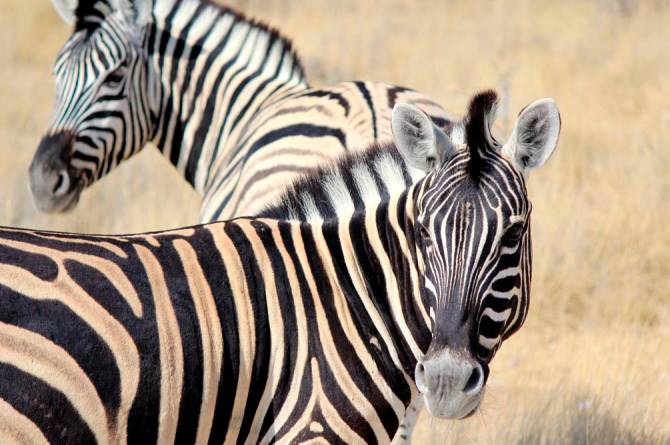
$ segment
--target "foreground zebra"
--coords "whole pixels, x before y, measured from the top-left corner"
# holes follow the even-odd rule
[[[74,208],[82,191],[152,141],[203,198],[200,221],[209,222],[241,215],[252,215],[274,201],[291,181],[306,170],[353,149],[378,141],[390,141],[390,112],[396,102],[416,103],[442,125],[449,121],[444,111],[426,97],[401,87],[371,82],[348,82],[325,88],[309,89],[301,64],[289,42],[274,30],[206,0],[94,0],[80,3],[75,0],[52,0],[65,21],[74,26],[74,32],[60,52],[54,67],[58,95],[52,120],[30,167],[30,188],[38,209],[57,212]]]
[[[0,436],[16,443],[140,443],[301,442],[319,438],[332,443],[389,442],[418,390],[434,416],[460,418],[475,411],[483,396],[489,362],[502,341],[520,327],[527,313],[531,263],[528,201],[523,174],[545,162],[557,144],[559,121],[551,102],[539,102],[522,113],[510,142],[501,148],[488,132],[496,97],[489,93],[474,98],[463,128],[466,145],[456,146],[417,109],[403,105],[394,111],[394,132],[399,151],[412,168],[427,170],[429,174],[404,190],[375,195],[374,171],[387,178],[377,167],[403,165],[387,159],[393,148],[375,151],[382,164],[367,165],[344,158],[337,170],[360,185],[344,188],[363,203],[360,211],[351,203],[348,216],[308,222],[245,218],[186,229],[135,236],[86,236],[4,229],[0,233]]]

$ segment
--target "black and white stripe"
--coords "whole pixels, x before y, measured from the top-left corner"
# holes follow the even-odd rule
[[[75,206],[82,190],[106,174],[151,141],[203,197],[201,220],[207,222],[244,214],[254,214],[276,199],[284,187],[306,170],[349,151],[363,148],[373,142],[390,141],[390,112],[396,102],[416,103],[442,124],[449,121],[445,112],[428,98],[405,88],[373,82],[350,82],[317,89],[308,87],[301,64],[290,43],[272,28],[247,18],[232,10],[205,0],[98,0],[80,4],[63,0],[52,0],[67,21],[74,25],[74,32],[58,56],[55,66],[58,95],[53,119],[31,165],[31,189],[37,206],[44,211],[65,211]]]
[[[302,442],[318,439],[333,443],[388,443],[420,389],[433,415],[459,418],[476,408],[483,392],[489,361],[497,346],[487,343],[494,333],[482,323],[484,313],[502,321],[497,336],[502,338],[518,328],[527,305],[527,287],[512,286],[506,309],[493,305],[488,297],[501,298],[493,287],[513,270],[526,283],[530,269],[528,218],[529,210],[521,165],[515,159],[540,160],[514,141],[503,151],[485,141],[489,130],[481,125],[495,98],[488,94],[475,99],[465,123],[468,147],[445,144],[441,163],[411,186],[351,212],[347,217],[323,218],[310,222],[263,218],[244,218],[174,231],[131,236],[90,236],[6,229],[0,232],[0,433],[30,443],[141,443]],[[398,150],[409,163],[426,154],[420,143],[431,121],[417,109],[397,111],[408,124],[397,129]],[[441,382],[457,381],[466,367],[469,373],[463,389],[431,384],[432,362],[457,352],[460,362],[448,361],[439,367]],[[474,249],[472,232],[485,229],[487,234]],[[435,398],[451,404],[444,408]],[[513,232],[523,222],[523,232]],[[425,127],[415,126],[423,118]]]

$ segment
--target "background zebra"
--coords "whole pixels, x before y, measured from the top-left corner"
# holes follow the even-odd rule
[[[556,146],[560,121],[552,102],[539,102],[521,114],[514,137],[502,148],[491,136],[488,127],[496,97],[489,93],[474,98],[464,127],[466,145],[454,146],[444,134],[436,138],[431,121],[415,107],[398,107],[394,121],[398,150],[412,167],[431,171],[410,187],[343,217],[313,222],[245,218],[175,231],[134,236],[96,237],[7,229],[0,230],[0,348],[0,431],[4,436],[33,443],[59,442],[144,443],[195,443],[232,441],[305,441],[321,438],[334,443],[388,442],[418,388],[433,415],[460,418],[474,411],[481,400],[490,362],[501,341],[521,326],[527,310],[530,274],[530,208],[522,175],[545,162]]]
[[[406,88],[378,83],[350,82],[330,87],[309,89],[300,63],[289,42],[275,30],[211,2],[200,0],[137,0],[98,0],[91,2],[53,1],[64,21],[75,26],[73,33],[62,49],[54,65],[58,94],[53,118],[30,166],[30,185],[35,204],[42,211],[61,212],[75,207],[81,191],[152,141],[203,197],[200,219],[204,222],[257,212],[277,198],[284,186],[304,171],[350,149],[366,147],[370,142],[390,140],[390,112],[396,101],[420,105],[441,126],[450,121],[442,109],[427,98]]]

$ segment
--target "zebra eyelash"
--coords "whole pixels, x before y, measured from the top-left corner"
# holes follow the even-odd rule
[[[520,241],[522,237],[525,232],[526,226],[523,222],[516,222],[509,226],[505,231],[502,236],[501,241],[501,245],[506,246],[514,246]]]
[[[104,85],[111,87],[117,87],[125,80],[127,72],[125,65],[123,65],[109,73],[105,78]]]

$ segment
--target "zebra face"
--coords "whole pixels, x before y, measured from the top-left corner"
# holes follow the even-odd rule
[[[531,276],[530,203],[527,196],[524,176],[528,169],[543,165],[557,144],[560,121],[557,108],[551,100],[539,101],[524,109],[508,143],[503,148],[492,136],[489,128],[495,109],[496,95],[489,92],[475,96],[463,124],[464,145],[450,151],[427,148],[444,136],[434,137],[435,130],[417,123],[422,120],[415,117],[407,132],[394,122],[394,134],[399,150],[410,163],[426,156],[440,160],[417,190],[414,231],[419,269],[423,271],[421,289],[423,302],[429,310],[432,324],[432,338],[427,350],[417,363],[415,371],[416,384],[432,414],[444,418],[464,418],[475,412],[481,402],[489,372],[488,364],[504,340],[520,328],[527,314]]]
[[[29,169],[30,187],[35,205],[39,210],[49,212],[64,212],[75,206],[83,189],[143,147],[151,136],[147,56],[142,48],[142,24],[146,22],[147,9],[140,9],[140,2],[131,3],[125,0],[102,0],[81,3],[62,0],[54,0],[54,4],[68,24],[74,24],[74,32],[61,50],[54,65],[57,91],[54,113],[46,134],[41,141]]]
[[[418,388],[424,395],[429,411],[438,417],[462,417],[473,413],[480,403],[489,371],[488,364],[502,341],[520,326],[526,314],[530,274],[530,238],[529,227],[530,205],[526,197],[523,177],[501,158],[488,161],[498,166],[474,181],[465,169],[470,161],[467,150],[438,172],[420,203],[422,210],[416,220],[416,237],[424,266],[424,297],[433,322],[431,343],[424,357],[418,362],[415,373]],[[506,187],[504,193],[499,186],[502,182]]]

